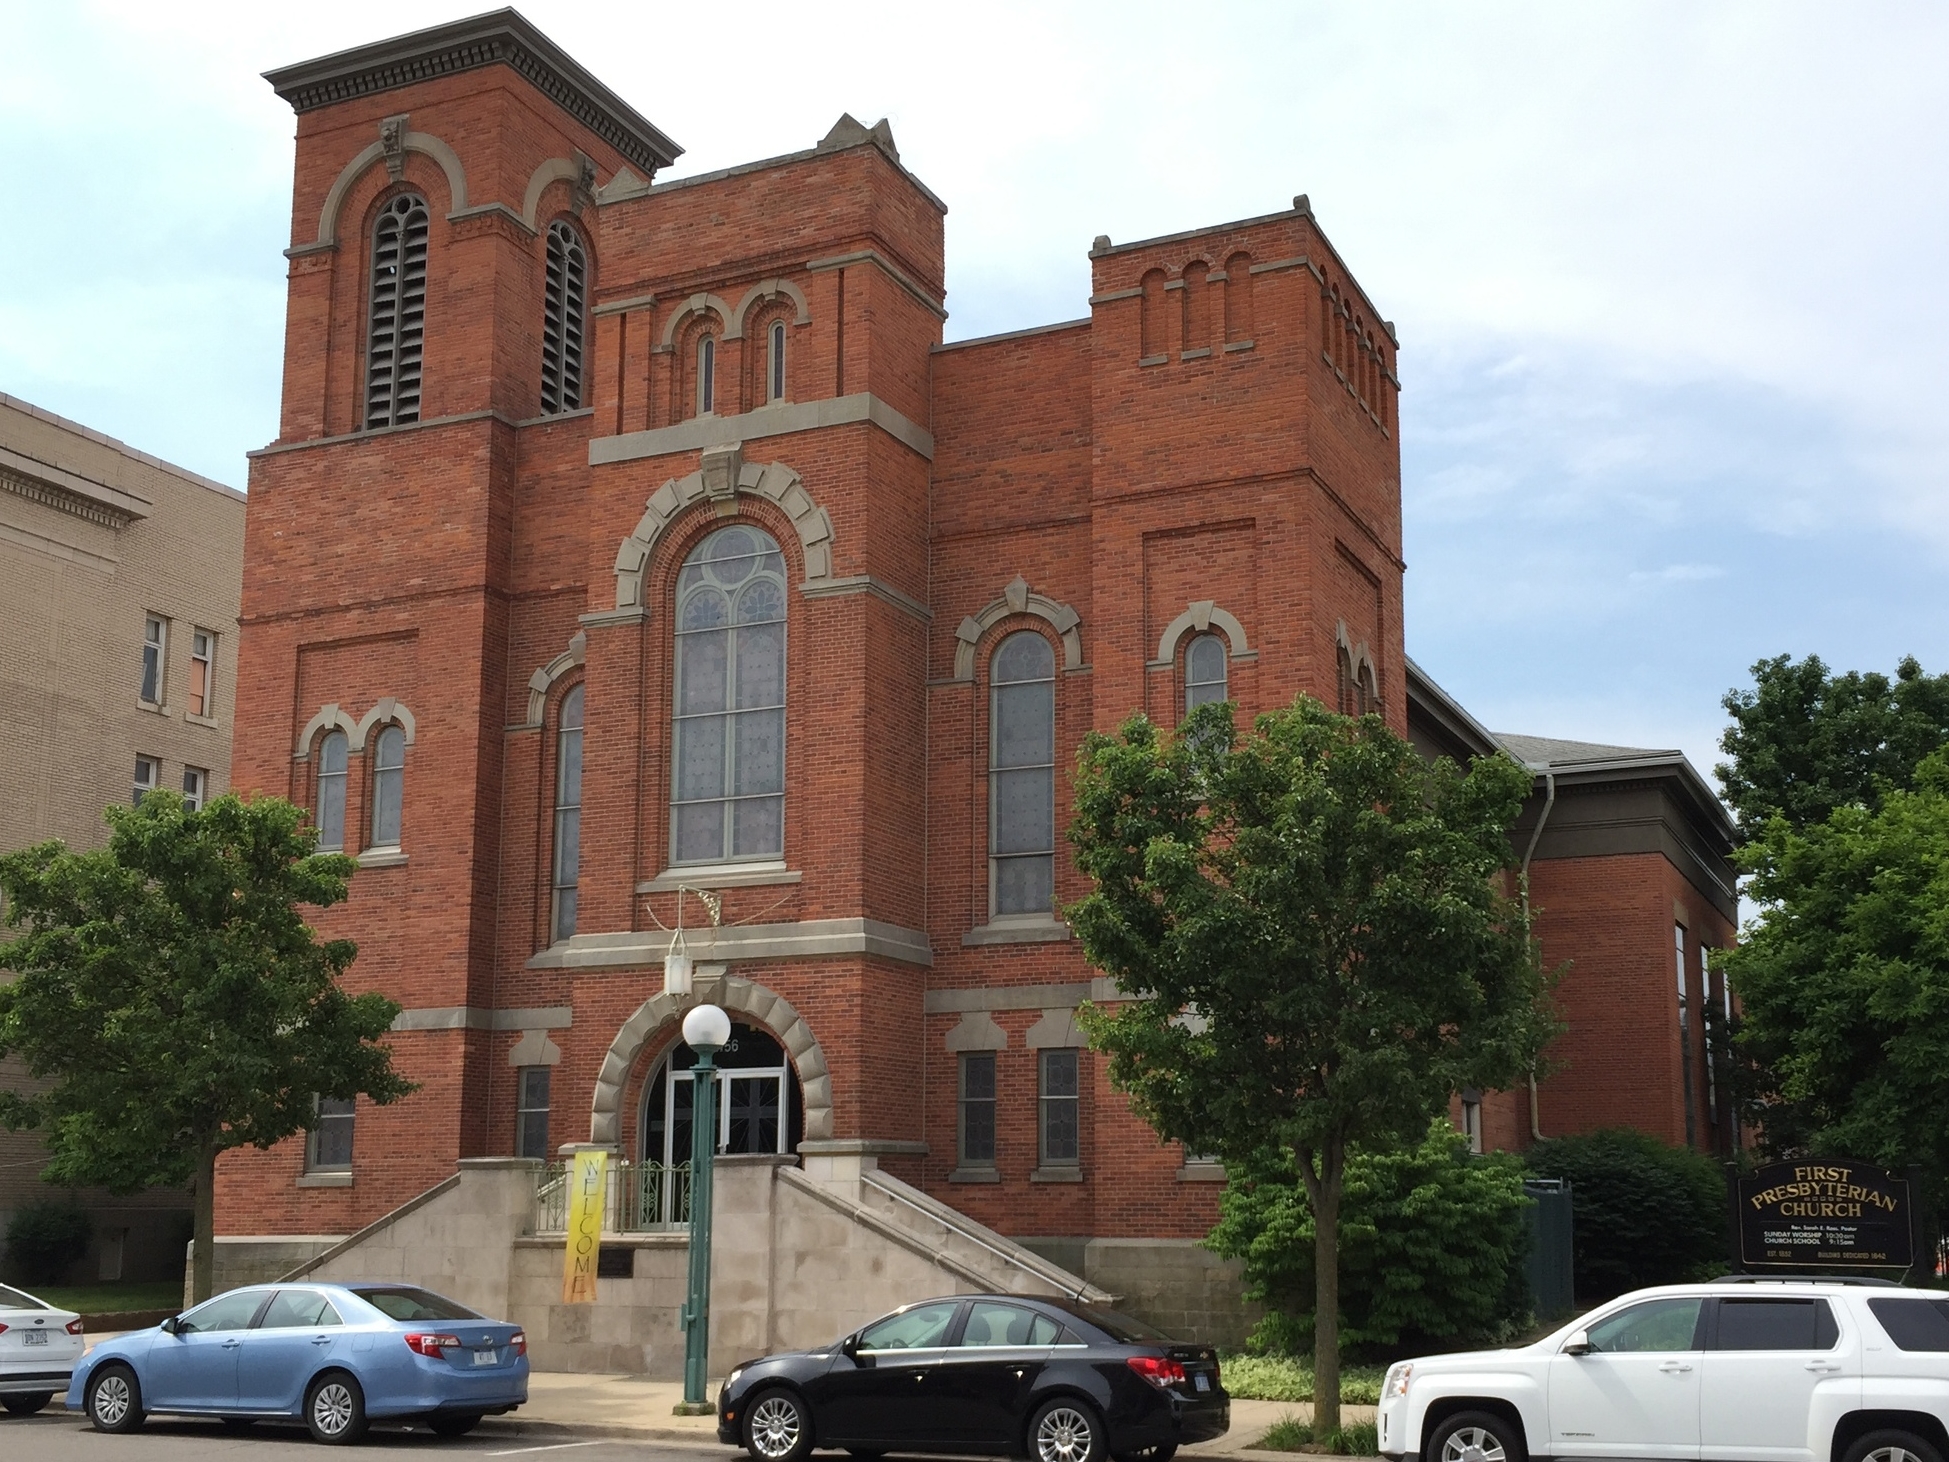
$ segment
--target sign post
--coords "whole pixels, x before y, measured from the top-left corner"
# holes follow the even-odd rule
[[[1907,1269],[1913,1265],[1915,1245],[1910,1181],[1868,1164],[1842,1160],[1807,1160],[1769,1164],[1738,1183],[1738,1231],[1740,1260],[1747,1269]]]

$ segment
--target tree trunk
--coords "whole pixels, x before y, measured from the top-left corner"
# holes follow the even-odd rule
[[[1316,1234],[1315,1269],[1316,1279],[1313,1408],[1313,1434],[1316,1442],[1330,1442],[1340,1429],[1340,1360],[1338,1352],[1338,1224],[1344,1161],[1344,1144],[1334,1140],[1319,1152],[1316,1172],[1311,1151],[1301,1151],[1299,1164],[1313,1212]]]
[[[200,1303],[212,1296],[214,1280],[214,1175],[218,1150],[210,1146],[199,1155],[197,1172],[194,1182],[194,1225],[192,1275],[192,1303]]]

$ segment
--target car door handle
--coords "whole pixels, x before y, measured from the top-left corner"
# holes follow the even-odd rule
[[[311,1343],[318,1346],[325,1346],[331,1343],[333,1337],[327,1336],[318,1336],[312,1338]]]
[[[1818,1361],[1812,1361],[1805,1364],[1805,1369],[1810,1372],[1821,1373],[1828,1373],[1839,1372],[1842,1368],[1838,1363]]]
[[[1673,1361],[1666,1361],[1660,1365],[1659,1369],[1663,1372],[1669,1374],[1676,1374],[1690,1371],[1693,1367],[1688,1363]]]
[[[235,1349],[240,1347],[242,1341],[234,1339],[222,1342],[222,1348],[229,1349]]]

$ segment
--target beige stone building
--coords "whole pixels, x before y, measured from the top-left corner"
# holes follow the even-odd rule
[[[76,848],[99,847],[107,838],[103,809],[161,787],[203,800],[228,788],[245,508],[245,495],[5,394],[0,394],[0,626],[0,851],[58,838]],[[73,1195],[96,1216],[96,1250],[70,1277],[75,1281],[172,1277],[180,1270],[190,1200],[181,1193],[153,1192],[126,1199],[85,1191]],[[15,1207],[55,1193],[38,1176],[45,1159],[35,1138],[0,1131],[0,1233]],[[21,1080],[19,1066],[0,1062],[0,1085]]]

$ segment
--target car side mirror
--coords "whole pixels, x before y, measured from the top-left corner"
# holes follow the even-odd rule
[[[178,1332],[178,1318],[170,1315],[160,1322],[159,1328],[163,1333],[173,1335]]]
[[[842,1353],[849,1359],[856,1359],[859,1351],[861,1338],[859,1333],[855,1333],[845,1338],[840,1347]]]
[[[1594,1350],[1586,1330],[1578,1330],[1572,1334],[1562,1347],[1562,1353],[1580,1357],[1590,1353]]]

